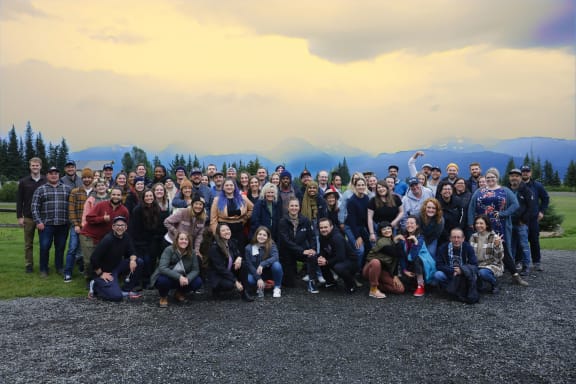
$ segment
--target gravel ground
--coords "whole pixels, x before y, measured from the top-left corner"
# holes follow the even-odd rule
[[[351,296],[337,290],[323,290],[317,295],[307,294],[303,288],[284,289],[282,299],[268,297],[253,303],[245,303],[234,297],[216,301],[205,295],[194,295],[184,304],[171,303],[168,309],[157,308],[158,297],[156,291],[146,291],[144,297],[136,302],[110,303],[85,299],[23,299],[0,301],[0,383],[148,383],[181,381],[203,383],[378,383],[395,382],[490,383],[576,383],[575,252],[547,251],[544,256],[546,271],[536,273],[528,278],[531,286],[525,289],[511,284],[509,274],[502,278],[500,295],[484,295],[478,305],[468,305],[451,301],[436,292],[419,299],[407,294],[379,300],[367,298],[367,287]]]

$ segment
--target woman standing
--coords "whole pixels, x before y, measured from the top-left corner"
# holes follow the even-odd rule
[[[504,250],[500,236],[493,231],[490,224],[490,220],[486,216],[482,215],[476,217],[474,223],[475,233],[473,233],[470,239],[470,244],[474,250],[478,263],[478,274],[480,279],[479,284],[480,291],[489,292],[494,294],[499,292],[497,277],[502,276],[504,269],[503,261],[504,255]],[[490,287],[485,287],[487,283]]]
[[[278,202],[278,190],[276,186],[269,182],[264,185],[261,191],[259,199],[254,204],[254,209],[250,219],[251,237],[255,236],[255,230],[260,227],[263,226],[269,229],[271,234],[272,240],[277,241],[278,239],[278,226],[280,219],[282,216],[282,208],[281,203]]]
[[[498,181],[500,176],[499,171],[495,168],[490,168],[485,172],[486,183],[486,187],[477,189],[472,196],[468,208],[468,222],[470,227],[473,227],[475,217],[479,215],[485,215],[489,219],[492,230],[499,235],[504,244],[504,257],[503,261],[506,268],[511,272],[514,283],[524,286],[528,286],[528,283],[521,278],[517,270],[512,256],[511,247],[511,240],[512,226],[511,215],[519,208],[519,204],[515,195],[510,189],[500,186]]]
[[[253,176],[249,178],[248,183],[248,189],[245,195],[254,205],[259,198],[260,196],[260,184],[258,178],[255,176]]]
[[[249,184],[250,176],[247,172],[243,171],[239,173],[239,188],[242,194],[246,196],[248,195],[249,191]]]
[[[245,196],[241,194],[233,178],[228,177],[225,180],[221,191],[219,191],[214,199],[210,212],[210,223],[211,231],[214,233],[219,223],[226,223],[232,232],[232,237],[236,240],[238,248],[243,250],[247,242],[246,235],[244,231],[244,226],[251,216],[253,208],[253,203]]]
[[[201,260],[201,265],[204,258],[200,251],[200,247],[205,229],[206,215],[205,208],[205,204],[202,197],[195,193],[191,200],[191,204],[186,208],[179,209],[170,216],[164,220],[164,225],[167,230],[167,232],[164,238],[168,243],[172,244],[176,239],[177,234],[181,232],[187,232],[195,253]]]
[[[211,287],[213,296],[217,298],[222,291],[230,291],[234,289],[241,293],[242,300],[249,302],[254,301],[253,297],[247,292],[247,278],[246,268],[243,268],[241,255],[234,241],[231,240],[232,232],[227,223],[219,223],[214,232],[214,241],[209,250],[208,257],[209,261],[208,274],[208,280]]]
[[[174,298],[177,302],[184,302],[186,293],[201,288],[202,281],[199,275],[199,266],[198,261],[193,252],[190,239],[188,233],[184,232],[179,232],[176,236],[174,243],[165,248],[160,258],[159,266],[155,271],[151,278],[151,284],[158,289],[160,298],[159,306],[162,308],[168,307],[168,294],[170,290],[175,289]]]
[[[192,203],[192,193],[193,189],[192,184],[188,179],[184,179],[180,185],[180,189],[179,193],[177,193],[172,202],[173,209],[173,213],[176,213],[178,210],[188,208]]]
[[[257,286],[258,297],[264,297],[265,279],[272,278],[274,282],[273,297],[277,298],[281,297],[281,287],[283,275],[282,267],[279,261],[279,255],[277,247],[275,243],[272,239],[270,230],[264,226],[259,226],[256,230],[251,242],[246,246],[244,259],[248,272],[248,277],[247,281],[250,286]]]
[[[397,228],[404,213],[401,199],[398,195],[391,193],[385,180],[378,180],[376,187],[376,195],[368,201],[367,214],[368,222],[367,220],[368,229],[370,234],[369,238],[371,242],[376,242],[376,238],[375,231],[377,223],[385,221],[391,223],[393,230]]]
[[[354,188],[354,194],[348,198],[346,205],[347,210],[347,214],[345,222],[345,230],[346,236],[355,251],[358,261],[359,270],[362,270],[364,262],[365,253],[369,248],[369,233],[367,229],[367,225],[368,219],[367,215],[369,198],[366,194],[367,186],[366,182],[363,176],[356,178],[353,184]]]

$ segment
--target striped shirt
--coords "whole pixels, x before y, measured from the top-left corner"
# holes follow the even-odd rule
[[[71,192],[68,200],[69,206],[68,205],[69,217],[70,221],[73,226],[81,226],[82,222],[83,210],[85,203],[88,197],[88,194],[84,186],[74,188]]]
[[[38,187],[34,193],[32,200],[32,217],[36,224],[53,225],[65,225],[69,223],[68,210],[68,198],[71,191],[70,187],[59,181],[55,186],[48,183]]]

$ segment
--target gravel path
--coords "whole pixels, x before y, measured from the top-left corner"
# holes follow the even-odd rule
[[[139,302],[109,303],[84,299],[24,299],[0,301],[0,383],[153,383],[178,381],[200,383],[376,383],[398,382],[425,383],[576,383],[576,310],[574,252],[546,251],[544,256],[546,271],[529,276],[530,288],[522,288],[511,284],[509,274],[502,278],[500,295],[484,295],[478,305],[468,305],[450,301],[435,292],[419,299],[410,295],[390,296],[383,300],[369,299],[365,290],[349,296],[339,291],[323,290],[317,295],[306,294],[304,288],[284,290],[282,299],[267,298],[246,304],[235,298],[214,301],[205,295],[195,295],[186,303],[179,305],[171,302],[168,309],[157,308],[157,292],[148,290]]]

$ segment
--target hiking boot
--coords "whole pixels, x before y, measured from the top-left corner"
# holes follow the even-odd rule
[[[386,298],[386,295],[383,293],[377,288],[373,289],[370,289],[369,296],[369,297],[377,299],[381,299]]]
[[[518,273],[512,276],[512,282],[518,285],[526,287],[529,286],[528,282],[522,279],[522,278]]]
[[[317,289],[315,284],[313,280],[309,280],[308,282],[307,291],[310,293],[316,294],[319,293],[318,289]]]
[[[72,281],[72,276],[70,275],[65,275],[64,278],[64,283],[68,283]]]
[[[162,308],[167,308],[168,306],[168,297],[160,297],[159,303],[159,307]]]
[[[500,290],[498,283],[496,283],[492,285],[492,290],[489,292],[492,294],[497,294],[501,291]]]
[[[243,289],[241,293],[241,299],[246,302],[253,302],[254,300],[254,298],[248,293],[247,289]]]
[[[176,302],[180,302],[181,303],[187,300],[185,294],[177,290],[174,293],[174,298]]]
[[[534,270],[539,272],[543,272],[544,270],[541,264],[542,263],[534,263]]]
[[[279,287],[275,287],[273,290],[273,298],[280,298],[281,296],[281,288]]]
[[[417,297],[421,297],[425,295],[425,289],[423,285],[418,285],[418,286],[413,295],[413,296]]]
[[[308,274],[307,274],[302,277],[302,281],[307,282],[311,281],[310,280],[310,278]]]

